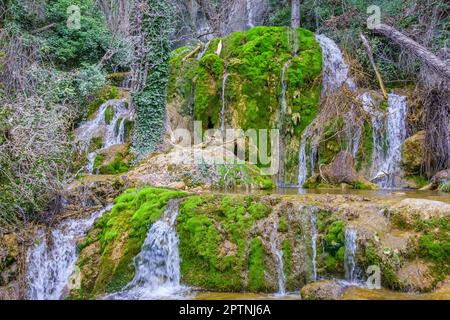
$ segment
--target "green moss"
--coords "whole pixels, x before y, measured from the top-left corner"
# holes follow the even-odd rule
[[[285,239],[282,243],[283,263],[284,271],[286,278],[287,276],[288,279],[292,272],[293,268],[292,248],[290,243],[289,240]]]
[[[370,168],[372,164],[374,146],[373,145],[373,127],[371,121],[365,121],[363,127],[362,137],[361,141],[361,145],[358,151],[356,158],[356,169],[359,171],[365,168]]]
[[[323,253],[324,262],[326,270],[331,274],[342,273],[343,269],[345,246],[345,226],[344,222],[339,220],[331,222],[331,224],[329,224],[331,220],[327,224],[327,226],[323,226],[325,234],[324,239],[324,247],[325,251]]]
[[[80,246],[81,252],[78,264],[83,274],[95,269],[94,278],[83,277],[80,290],[71,294],[73,298],[92,298],[99,294],[118,291],[134,278],[133,258],[138,254],[145,239],[150,225],[160,219],[169,200],[186,195],[182,192],[149,187],[141,189],[130,189],[120,196],[116,198],[114,206],[110,213],[104,214],[89,233],[85,240]],[[86,253],[87,247],[95,243],[99,243],[99,259],[94,259]]]
[[[278,231],[282,233],[286,233],[288,230],[288,226],[286,217],[282,216],[281,218],[280,216],[278,227]]]
[[[262,243],[259,238],[254,238],[250,245],[250,250],[248,268],[248,286],[249,290],[256,292],[260,292],[265,291],[265,266],[264,262],[265,258],[265,251]]]
[[[257,27],[246,31],[232,33],[221,39],[213,39],[201,61],[196,60],[195,55],[185,60],[186,55],[176,55],[171,62],[171,79],[169,83],[169,92],[168,101],[181,105],[182,114],[187,109],[194,114],[196,120],[202,121],[203,129],[219,128],[222,99],[223,76],[226,70],[229,74],[225,90],[226,114],[227,119],[232,118],[235,125],[243,129],[264,129],[279,128],[276,117],[281,104],[281,79],[282,69],[286,62],[291,61],[287,74],[288,90],[286,94],[288,109],[281,134],[285,140],[286,150],[285,155],[286,173],[295,172],[298,165],[298,147],[301,134],[318,114],[321,86],[322,55],[320,47],[316,41],[312,32],[300,28],[296,34],[299,39],[299,47],[298,56],[293,54],[292,31],[285,27]],[[220,57],[215,53],[218,44],[222,39],[223,47]],[[287,182],[296,182],[297,176],[288,173]],[[263,188],[268,189],[274,185],[269,180],[265,180]]]
[[[89,104],[87,110],[87,117],[90,118],[98,111],[99,107],[103,104],[108,100],[114,99],[118,99],[119,97],[119,91],[117,87],[111,86],[105,86],[94,95]]]
[[[88,150],[89,153],[102,148],[103,144],[104,144],[103,139],[102,137],[95,137],[91,139]]]
[[[113,119],[115,114],[115,110],[113,106],[108,106],[105,111],[104,119],[106,124],[109,125]]]
[[[183,277],[183,282],[193,286],[197,286],[207,289],[218,291],[241,291],[246,287],[243,275],[243,271],[250,265],[256,266],[252,272],[263,263],[259,260],[250,263],[247,256],[251,250],[250,245],[252,241],[251,228],[256,221],[269,215],[271,211],[270,206],[260,201],[257,196],[221,195],[206,195],[201,197],[197,196],[187,198],[181,205],[177,225],[180,242],[179,246],[181,262],[181,270]],[[223,250],[226,243],[230,243],[235,249],[225,254]],[[263,288],[259,280],[252,283],[252,288]],[[255,279],[260,279],[260,272],[255,272]],[[253,243],[255,251],[258,245]],[[260,253],[254,253],[260,257]]]
[[[93,170],[93,172],[97,172],[100,167],[102,166],[105,159],[105,156],[101,154],[99,154],[95,157],[94,161]]]
[[[98,168],[98,172],[103,175],[112,175],[127,172],[129,169],[129,163],[124,161],[124,156],[122,153],[118,153],[115,157],[113,161],[107,165],[101,166]]]

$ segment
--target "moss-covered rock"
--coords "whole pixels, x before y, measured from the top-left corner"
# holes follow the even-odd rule
[[[127,172],[130,168],[131,162],[134,157],[130,152],[129,145],[124,144],[120,145],[114,145],[109,148],[105,149],[99,151],[94,160],[93,171],[95,173],[105,175],[112,175]]]
[[[80,254],[77,264],[81,271],[81,289],[71,292],[71,298],[91,298],[105,293],[118,291],[134,278],[133,258],[139,253],[144,242],[150,225],[160,219],[169,200],[175,198],[185,196],[183,192],[154,188],[144,188],[142,189],[129,189],[115,200],[113,209],[99,220],[83,241],[79,244]]]
[[[301,134],[318,113],[321,85],[322,56],[320,47],[316,41],[312,32],[302,29],[293,31],[285,27],[257,27],[246,31],[233,33],[221,39],[213,39],[199,61],[190,51],[195,49],[187,47],[178,49],[172,56],[168,98],[168,104],[176,103],[180,114],[184,115],[189,114],[197,120],[202,121],[204,129],[211,128],[220,128],[220,117],[222,105],[222,91],[224,93],[226,123],[236,128],[246,129],[268,129],[277,128],[281,129],[285,147],[286,182],[296,183],[298,168],[298,152]],[[286,75],[288,88],[286,93],[287,111],[285,115],[280,116],[282,81],[282,69],[286,62],[290,62]],[[299,45],[298,55],[294,55],[293,44],[293,37],[297,37]],[[219,56],[216,51],[219,42],[224,46]],[[223,79],[228,75],[225,85]]]
[[[424,157],[425,135],[425,131],[420,131],[406,140],[405,141],[402,148],[402,165],[406,175],[411,176],[417,175],[421,173],[422,166],[424,165]]]

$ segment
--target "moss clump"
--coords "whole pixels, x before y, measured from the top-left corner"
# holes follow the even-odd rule
[[[288,230],[288,226],[286,217],[282,216],[281,218],[280,216],[278,227],[278,232],[282,233],[286,233]]]
[[[264,262],[266,253],[262,243],[259,238],[254,238],[250,245],[250,250],[248,266],[248,287],[250,291],[257,292],[261,292],[266,291],[265,280],[265,266]]]
[[[115,110],[113,106],[108,106],[105,111],[104,118],[106,124],[109,125],[113,119],[115,114]]]
[[[292,250],[291,243],[286,238],[282,243],[283,262],[284,272],[286,277],[288,277],[291,275],[293,268]]]
[[[191,285],[217,291],[241,291],[249,288],[245,284],[243,273],[249,264],[248,255],[251,250],[250,246],[253,238],[251,231],[252,227],[256,221],[269,215],[271,211],[270,206],[255,196],[237,196],[210,195],[208,196],[195,196],[189,197],[181,204],[177,227],[180,241],[179,246],[181,261],[181,270],[184,282]],[[253,276],[252,289],[265,287],[261,284],[261,273],[255,271],[263,264],[260,260],[261,253],[257,244],[253,242],[254,255],[260,257],[252,263],[252,272],[256,272]],[[232,247],[233,250],[226,252],[225,247]]]
[[[117,87],[111,86],[105,86],[95,94],[88,106],[87,111],[87,117],[90,118],[98,111],[99,107],[107,101],[110,100],[119,98],[119,91]]]
[[[93,298],[100,294],[115,292],[123,288],[134,276],[133,258],[139,253],[151,224],[160,219],[169,200],[185,196],[183,192],[148,187],[141,189],[130,189],[115,199],[114,206],[111,212],[104,214],[79,247],[81,251],[77,264],[80,268],[83,275],[80,289],[71,293],[71,298]],[[100,256],[95,259],[95,255]]]
[[[196,119],[202,122],[204,129],[220,127],[223,82],[224,74],[228,73],[225,91],[225,112],[226,120],[243,129],[264,129],[281,128],[280,122],[286,122],[282,129],[282,135],[285,139],[285,155],[286,173],[297,172],[295,168],[298,164],[298,147],[301,134],[318,113],[321,88],[322,55],[320,47],[316,41],[312,32],[302,29],[293,32],[287,27],[257,27],[246,31],[232,33],[221,39],[211,41],[205,54],[199,62],[194,54],[186,59],[188,52],[183,50],[174,54],[171,63],[171,78],[169,84],[168,103],[173,102],[180,106],[180,113],[186,114],[185,110],[190,110]],[[286,121],[277,121],[277,114],[281,105],[282,75],[283,66],[290,61],[285,80],[288,84],[286,95],[288,110],[285,116]],[[299,44],[298,56],[293,54],[293,37],[297,37]],[[224,46],[219,57],[215,52],[220,41]],[[286,182],[296,183],[296,175],[289,175]],[[266,179],[267,184],[264,188],[271,188],[272,184]]]
[[[103,144],[104,144],[103,139],[102,137],[96,137],[92,138],[89,145],[88,150],[89,153],[102,148]]]
[[[322,263],[327,271],[331,274],[343,274],[345,246],[345,225],[343,221],[337,220],[333,217],[324,218],[327,213],[323,212],[319,214],[323,217],[318,224],[318,230],[324,235],[323,239],[324,243],[324,251],[321,258],[323,262]]]

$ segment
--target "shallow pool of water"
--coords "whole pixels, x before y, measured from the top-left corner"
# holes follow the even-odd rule
[[[363,197],[384,199],[401,200],[408,198],[423,199],[439,201],[450,203],[450,194],[438,191],[403,190],[384,189],[376,190],[335,189],[305,189],[293,187],[287,187],[283,188],[278,188],[274,190],[266,191],[245,191],[239,190],[239,193],[264,194],[270,194],[294,196],[295,195],[324,195],[328,194],[335,195],[354,195]],[[230,193],[237,193],[237,191],[230,191]]]

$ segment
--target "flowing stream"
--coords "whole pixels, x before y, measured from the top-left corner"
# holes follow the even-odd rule
[[[28,292],[28,298],[31,300],[57,300],[63,298],[66,289],[70,278],[74,271],[78,253],[77,244],[77,240],[84,236],[102,214],[112,209],[112,204],[84,219],[71,219],[63,222],[52,231],[48,238],[45,230],[40,230],[40,240],[34,247],[30,248],[27,254],[27,281],[29,285]]]
[[[93,138],[100,137],[103,142],[100,150],[109,148],[114,145],[125,143],[125,119],[132,120],[132,114],[125,104],[125,100],[120,99],[118,100],[109,100],[100,106],[95,118],[82,124],[76,131],[76,138],[82,149],[83,150],[87,150]],[[86,168],[89,174],[93,173],[94,162],[99,150],[95,150],[87,155],[88,162]],[[108,124],[105,118],[108,108],[113,108],[113,117]]]
[[[346,281],[347,280],[351,282],[356,282],[356,261],[357,239],[357,231],[348,227],[345,232],[345,242],[344,263]]]
[[[272,254],[275,259],[276,266],[278,278],[278,290],[277,295],[282,296],[286,295],[285,282],[284,266],[283,257],[283,253],[281,249],[281,244],[278,240],[278,220],[274,225],[270,237],[270,246]]]
[[[176,220],[179,210],[179,204],[180,200],[174,199],[169,202],[162,218],[151,226],[148,232],[147,237],[143,245],[140,253],[135,259],[135,278],[120,292],[106,297],[106,299],[129,300],[144,300],[168,298],[172,299],[187,289],[180,285],[180,261],[178,247],[178,237],[176,231]]]
[[[317,228],[317,217],[316,210],[312,209],[310,214],[311,232],[312,253],[312,262],[313,280],[316,281],[317,279],[317,268],[316,264],[317,252],[316,245],[317,247],[317,235],[318,237]]]
[[[224,75],[223,79],[222,88],[222,92],[221,96],[222,104],[220,119],[221,123],[221,131],[223,136],[225,136],[225,121],[226,101],[226,95],[225,97],[226,89],[226,83],[229,76],[229,74],[227,71]]]

